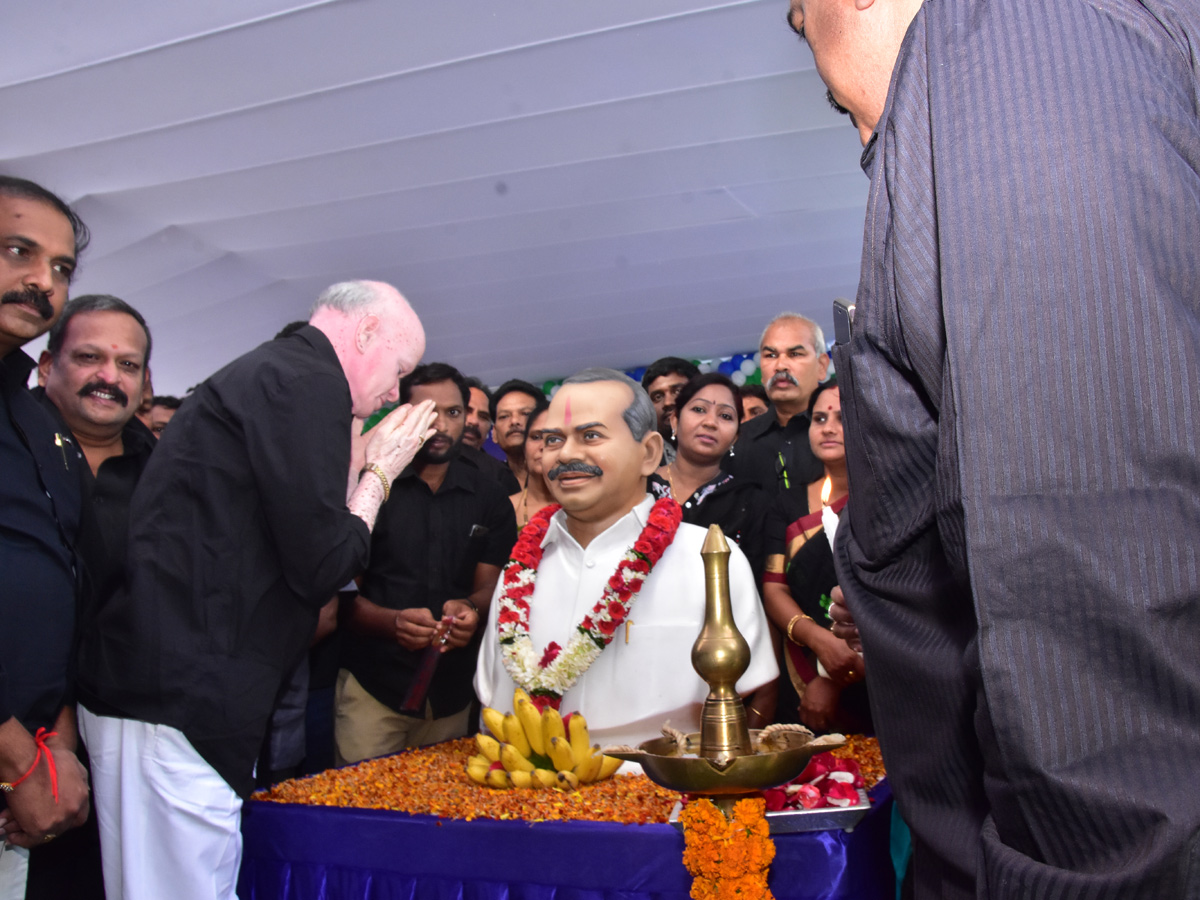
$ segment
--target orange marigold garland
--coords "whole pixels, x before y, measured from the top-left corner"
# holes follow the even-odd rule
[[[678,817],[684,828],[685,846],[683,861],[693,879],[690,897],[696,900],[774,900],[767,884],[767,875],[776,851],[765,816],[765,802],[760,797],[738,801],[734,806],[733,817],[730,821],[708,798],[690,801]]]

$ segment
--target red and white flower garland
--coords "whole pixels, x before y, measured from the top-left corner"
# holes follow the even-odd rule
[[[632,602],[655,565],[674,538],[682,518],[682,509],[673,499],[665,498],[657,501],[652,508],[645,527],[632,547],[624,554],[598,602],[577,626],[565,649],[553,641],[538,655],[529,635],[529,605],[543,553],[542,545],[552,516],[560,507],[553,504],[540,510],[522,530],[503,575],[504,590],[499,597],[498,628],[503,664],[515,683],[527,691],[540,709],[549,704],[557,709],[562,697],[608,645],[628,615]]]

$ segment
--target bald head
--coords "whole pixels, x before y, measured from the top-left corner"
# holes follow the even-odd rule
[[[350,281],[333,285],[322,292],[314,304],[310,324],[319,329],[330,339],[350,386],[354,415],[365,419],[386,404],[397,402],[399,395],[399,379],[416,367],[425,350],[425,334],[419,319],[403,296],[392,286],[382,282],[366,281]]]

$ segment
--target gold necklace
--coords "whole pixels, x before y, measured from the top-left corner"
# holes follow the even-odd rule
[[[528,480],[522,489],[521,504],[523,519],[522,526],[527,525],[529,521],[529,516],[527,508],[527,500]]]

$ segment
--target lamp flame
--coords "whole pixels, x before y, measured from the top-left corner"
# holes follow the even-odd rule
[[[820,498],[823,506],[828,506],[832,488],[831,478],[827,476],[824,481],[822,486]]]

